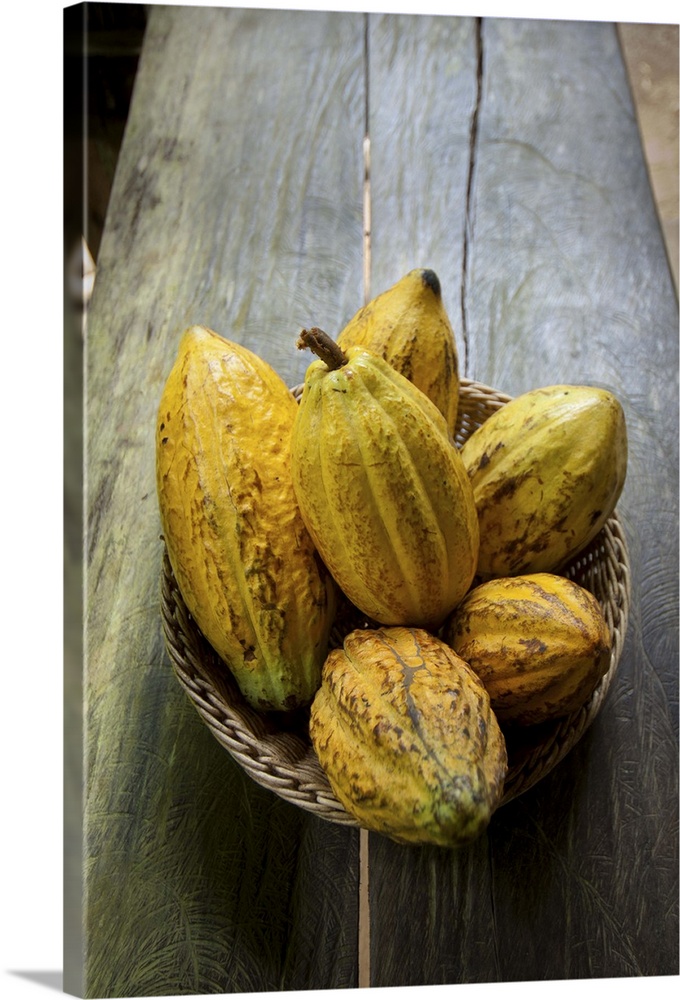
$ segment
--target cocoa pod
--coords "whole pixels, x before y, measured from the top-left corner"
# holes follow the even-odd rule
[[[293,484],[302,515],[318,550],[343,592],[368,618],[387,625],[398,624],[437,628],[469,589],[475,574],[479,536],[471,485],[458,452],[450,440],[443,416],[424,394],[382,358],[364,348],[350,347],[345,355],[322,331],[314,329],[301,334],[301,346],[309,346],[322,356],[308,367],[293,434],[292,455]]]
[[[464,443],[460,453],[471,480],[480,528],[478,571],[480,579],[559,570],[594,538],[614,511],[625,481],[627,458],[626,422],[621,404],[609,391],[586,386],[557,385],[532,390],[512,400],[492,414]]]
[[[507,768],[506,742],[490,706],[488,693],[474,673],[446,644],[422,629],[395,627],[354,631],[346,637],[342,648],[331,651],[323,668],[322,683],[311,707],[310,735],[316,754],[338,799],[362,826],[402,843],[455,847],[481,835],[500,801]]]
[[[275,370],[253,353],[206,328],[195,325],[186,331],[162,394],[157,417],[156,444],[157,490],[162,528],[172,568],[183,599],[201,631],[232,672],[245,699],[259,710],[290,710],[309,703],[318,687],[335,611],[335,585],[320,560],[300,514],[293,488],[290,467],[290,443],[298,404]]]
[[[459,362],[454,332],[443,303],[440,280],[432,269],[412,269],[394,285],[374,298],[357,312],[337,337],[337,344],[345,351],[353,346],[367,347],[381,356],[429,397],[445,418],[451,437],[455,431],[459,400]]]
[[[532,574],[484,582],[471,590],[443,628],[442,637],[470,666],[480,678],[489,693],[492,707],[500,722],[527,725],[539,723],[578,711],[587,701],[609,666],[611,651],[610,631],[599,604],[592,594],[573,581],[553,574]]]

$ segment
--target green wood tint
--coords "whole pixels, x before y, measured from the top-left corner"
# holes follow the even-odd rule
[[[364,301],[364,136],[370,137],[370,291],[376,295],[414,266],[436,269],[454,327],[464,374],[511,394],[561,381],[596,383],[614,391],[624,404],[629,430],[629,475],[620,506],[633,567],[633,600],[626,647],[614,689],[590,732],[554,773],[496,815],[486,836],[460,852],[404,848],[376,835],[369,838],[370,985],[389,986],[677,974],[677,442],[677,306],[614,27],[608,24],[153,6],[102,238],[85,348],[85,619],[84,650],[83,977],[87,997],[353,988],[359,983],[359,834],[296,809],[249,779],[209,733],[174,679],[163,644],[159,611],[161,541],[154,480],[154,426],[157,403],[184,327],[200,322],[262,354],[291,386],[300,382],[310,358],[294,348],[300,326],[317,325],[335,334]]]
[[[475,104],[469,107],[470,173],[461,304],[466,318],[462,334],[469,376],[515,395],[532,387],[568,381],[599,384],[615,392],[624,405],[629,429],[629,472],[619,508],[630,544],[634,589],[627,642],[615,687],[594,727],[555,772],[519,800],[498,812],[484,841],[456,854],[408,851],[375,836],[371,840],[371,962],[373,986],[671,974],[677,971],[677,775],[675,749],[677,745],[677,304],[651,196],[630,97],[613,25],[483,20],[469,36],[468,74],[478,81]],[[460,165],[452,151],[451,161],[426,159],[428,183],[411,182],[409,212],[432,237],[429,256],[448,253],[446,236],[437,240],[442,216],[453,219],[453,233],[462,231],[455,209],[444,192]],[[399,94],[430,57],[424,41],[416,52],[404,44],[398,61],[392,48],[373,46],[372,80],[383,79]],[[441,111],[424,103],[420,133],[439,132]],[[395,23],[389,18],[373,32],[382,38]],[[448,135],[457,136],[465,127],[452,118]],[[403,22],[398,36],[411,38],[410,23]],[[393,914],[404,912],[410,919],[395,922]]]
[[[85,891],[85,982],[90,996],[130,996],[356,985],[358,834],[297,811],[247,779],[202,724],[172,675],[162,641],[159,613],[160,529],[155,496],[154,430],[156,408],[184,326],[200,321],[265,356],[290,384],[300,380],[306,363],[294,347],[298,331],[322,306],[328,323],[351,310],[362,279],[362,142],[364,116],[363,17],[189,8],[152,9],[100,254],[87,340],[87,547]]]

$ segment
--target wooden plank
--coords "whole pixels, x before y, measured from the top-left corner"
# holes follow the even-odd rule
[[[476,95],[475,23],[472,19],[369,15],[367,35],[370,161],[369,184],[370,197],[369,296],[377,295],[415,267],[432,267],[441,281],[443,299],[456,334],[460,365],[465,366],[465,342],[461,335],[460,289],[464,267],[462,234],[465,228],[471,121]],[[361,985],[382,985],[386,956],[393,955],[398,962],[402,921],[385,909],[381,895],[381,865],[373,863],[381,848],[372,834],[364,840],[364,863],[366,927],[362,926]],[[413,885],[418,864],[408,859],[402,885]],[[427,185],[433,180],[439,186],[431,200]],[[396,901],[390,896],[387,907]],[[427,950],[427,940],[420,946]]]
[[[87,566],[86,571],[86,632],[85,983],[87,996],[152,995],[354,986],[356,982],[358,834],[300,811],[252,782],[213,739],[174,680],[163,646],[159,613],[160,529],[155,499],[153,433],[156,406],[184,327],[198,321],[252,348],[274,365],[289,385],[300,381],[308,360],[294,349],[299,327],[314,322],[336,328],[355,303],[362,280],[362,142],[364,127],[363,17],[358,15],[154,6],[150,19],[99,257],[86,349]]]
[[[372,986],[390,986],[677,974],[677,454],[677,307],[614,30],[611,25],[484,19],[454,87],[442,72],[441,37],[475,38],[472,23],[371,17],[369,78],[372,161],[384,174],[373,181],[374,274],[386,274],[391,256],[423,249],[452,277],[447,305],[467,352],[467,374],[512,394],[560,381],[591,382],[613,389],[625,405],[630,437],[629,475],[620,510],[631,549],[634,595],[627,642],[615,687],[594,726],[564,762],[535,788],[499,811],[484,839],[459,852],[403,848],[375,835],[370,840],[371,952]],[[405,156],[396,122],[452,150],[435,158],[421,141]],[[466,194],[461,161],[472,166],[467,229],[460,224]],[[409,116],[420,97],[417,127]],[[455,154],[467,133],[472,146]]]
[[[471,315],[478,330],[489,331],[476,357],[496,380],[505,369],[511,394],[527,387],[527,371],[533,371],[538,382],[589,381],[612,389],[623,402],[629,429],[629,476],[619,507],[629,542],[634,587],[627,645],[617,684],[586,744],[573,755],[547,792],[554,800],[540,798],[540,834],[544,844],[562,843],[563,876],[535,910],[554,946],[553,976],[659,975],[677,973],[677,568],[668,551],[677,551],[677,456],[669,453],[666,442],[677,439],[677,302],[654,206],[615,30],[611,25],[545,23],[541,32],[529,22],[491,22],[485,41],[505,111],[487,102],[488,116],[481,117],[477,204],[486,206],[473,240]],[[493,286],[485,277],[501,252],[491,230],[512,234],[519,253],[506,254],[503,278]],[[513,202],[497,203],[499,146],[517,184]],[[572,782],[573,801],[560,824],[555,823],[565,782]],[[511,52],[533,53],[522,86]],[[496,925],[507,936],[516,921],[509,905]],[[517,109],[532,88],[536,92],[530,121]],[[555,918],[561,899],[569,907],[570,933]],[[530,369],[517,349],[521,330],[526,338]],[[491,346],[503,314],[502,345],[496,353]],[[544,963],[538,955],[527,966],[541,979]],[[537,85],[542,78],[551,81],[546,91]],[[507,955],[501,973],[514,964]]]
[[[461,367],[466,363],[460,289],[463,280],[467,190],[470,167],[470,140],[477,89],[476,23],[468,18],[375,15],[369,19],[369,132],[371,140],[371,288],[374,295],[389,287],[411,268],[430,267],[439,275],[444,301],[456,335]]]

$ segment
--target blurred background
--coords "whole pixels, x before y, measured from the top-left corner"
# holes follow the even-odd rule
[[[678,245],[679,237],[678,214],[678,150],[679,146],[678,125],[678,77],[679,25],[637,24],[619,24],[618,33],[629,78],[651,182],[676,288],[678,290]]]

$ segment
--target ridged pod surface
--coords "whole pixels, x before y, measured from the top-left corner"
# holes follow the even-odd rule
[[[443,303],[440,281],[432,269],[413,269],[393,286],[376,297],[357,312],[338,336],[337,343],[344,351],[353,346],[367,347],[387,360],[394,368],[411,381],[433,401],[444,417],[451,435],[455,432],[459,398],[459,364],[454,332]]]
[[[579,710],[586,702],[610,665],[611,635],[600,606],[593,595],[571,580],[552,574],[533,574],[489,581],[474,588],[455,611],[443,631],[443,637],[478,675],[489,693],[492,707],[501,723],[534,724],[563,716]]]
[[[364,348],[349,348],[339,368],[331,369],[321,357],[309,366],[294,428],[292,452],[293,483],[302,515],[320,554],[343,592],[364,614],[383,625],[439,626],[470,587],[475,573],[479,535],[471,487],[458,452],[450,440],[445,421],[432,402],[385,360]]]
[[[488,694],[475,674],[448,646],[424,630],[396,627],[354,631],[345,638],[343,648],[331,651],[324,667],[321,687],[312,704],[310,730],[312,745],[338,799],[363,827],[404,843],[456,847],[481,835],[500,800],[507,768],[507,752],[503,735],[491,709]]]
[[[317,689],[335,610],[335,589],[313,546],[295,500],[290,470],[290,440],[298,405],[284,383],[268,364],[243,347],[230,342],[205,327],[193,326],[185,332],[159,404],[156,440],[157,489],[163,533],[173,571],[185,603],[206,638],[230,668],[245,698],[258,709],[288,710],[310,702]]]
[[[473,488],[480,528],[479,575],[481,579],[537,572],[551,572],[560,568],[595,537],[613,512],[624,485],[627,462],[627,439],[624,411],[614,395],[603,389],[574,385],[556,385],[532,390],[515,398],[492,414],[467,440],[460,451]]]

